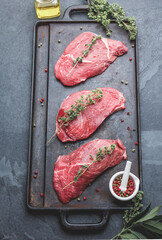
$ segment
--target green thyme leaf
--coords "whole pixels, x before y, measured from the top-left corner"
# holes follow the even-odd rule
[[[84,168],[88,168],[88,165],[84,164],[81,166]]]
[[[82,169],[79,169],[77,173],[77,177],[78,176],[82,173]]]
[[[76,183],[78,179],[78,177],[76,175],[74,178],[74,182]]]

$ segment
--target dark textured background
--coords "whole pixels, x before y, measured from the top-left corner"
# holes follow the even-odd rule
[[[72,232],[66,231],[60,224],[57,214],[29,212],[26,207],[26,189],[28,150],[30,102],[31,82],[32,55],[33,28],[37,19],[34,7],[34,0],[1,0],[0,3],[0,105],[0,209],[0,239],[8,239],[12,240],[21,239],[37,239],[41,240],[50,239],[106,239],[110,238],[119,232],[122,226],[122,213],[116,213],[112,214],[106,227],[102,231]],[[161,161],[162,137],[162,41],[162,1],[156,0],[118,0],[117,2],[124,7],[127,14],[135,16],[138,28],[139,60],[139,70],[140,92],[141,116],[142,144],[142,154],[144,201],[145,205],[151,201],[153,207],[162,203],[162,185],[161,181],[162,165]],[[76,4],[85,4],[85,0],[61,0],[62,14],[68,6]],[[71,217],[71,221],[94,221],[98,219],[96,215],[91,216],[85,215],[77,215]]]

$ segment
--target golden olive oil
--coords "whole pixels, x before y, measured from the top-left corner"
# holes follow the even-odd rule
[[[52,18],[60,16],[61,13],[60,2],[59,0],[35,0],[35,7],[37,15],[37,16],[39,19],[43,19]]]

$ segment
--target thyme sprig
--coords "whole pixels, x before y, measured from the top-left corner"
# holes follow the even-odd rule
[[[76,176],[74,176],[74,180],[72,181],[63,188],[62,190],[66,189],[66,188],[72,184],[77,182],[80,177],[88,170],[91,165],[97,162],[101,162],[101,161],[106,155],[110,155],[112,152],[116,147],[116,145],[115,144],[111,144],[109,149],[106,145],[103,149],[99,148],[95,157],[94,156],[90,154],[90,159],[94,160],[89,164],[87,165],[88,164],[83,164],[79,170],[78,171]]]
[[[55,136],[56,134],[61,128],[63,126],[67,127],[69,124],[69,122],[77,118],[81,112],[85,110],[87,107],[87,105],[91,105],[96,103],[96,100],[100,100],[103,96],[103,91],[101,89],[97,88],[96,90],[92,90],[92,94],[88,94],[84,99],[84,97],[82,94],[79,100],[78,98],[75,102],[76,103],[70,106],[72,107],[68,110],[64,111],[65,115],[57,120],[60,122],[59,128],[55,132],[53,135],[46,144],[47,147],[48,145]]]
[[[95,41],[102,38],[102,36],[100,35],[95,35],[97,36],[93,36],[91,42],[92,43],[86,44],[84,45],[89,47],[87,49],[82,51],[82,56],[81,57],[77,57],[77,58],[73,60],[73,63],[74,67],[80,62],[82,62],[84,57],[86,57],[94,44],[97,42]]]
[[[79,100],[78,98],[75,102],[76,103],[70,106],[72,107],[68,110],[64,111],[65,115],[57,120],[65,126],[68,126],[70,121],[77,119],[77,118],[81,112],[85,110],[89,104],[90,105],[94,104],[97,102],[94,100],[100,100],[103,96],[103,92],[102,90],[97,88],[96,90],[92,90],[92,94],[88,94],[84,99],[84,97],[82,94]]]
[[[126,17],[125,14],[123,7],[122,7],[115,3],[113,4],[111,4],[105,0],[90,0],[92,1],[88,1],[89,10],[88,14],[89,18],[95,19],[96,21],[101,23],[106,31],[106,35],[109,36],[110,36],[112,31],[110,30],[109,26],[110,22],[110,18],[114,19],[118,25],[120,27],[125,29],[125,30],[129,32],[130,36],[130,40],[134,40],[136,37],[137,32],[137,28],[134,17]]]

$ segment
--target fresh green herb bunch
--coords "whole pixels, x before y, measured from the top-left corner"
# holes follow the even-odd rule
[[[111,144],[109,149],[106,145],[103,149],[99,148],[95,157],[90,154],[90,158],[94,160],[89,164],[90,165],[85,164],[84,163],[78,171],[76,176],[74,176],[74,181],[71,182],[63,188],[63,190],[72,184],[77,182],[80,177],[88,170],[90,166],[98,161],[98,162],[102,162],[101,161],[106,155],[110,155],[112,152],[116,147],[116,145],[115,144]]]
[[[162,215],[158,215],[158,214],[160,210],[161,206],[158,206],[153,209],[149,212],[150,204],[149,204],[145,210],[141,211],[143,204],[141,203],[142,199],[143,193],[142,191],[139,191],[135,197],[132,200],[134,206],[130,208],[131,209],[125,211],[123,218],[124,220],[124,226],[120,233],[119,233],[111,239],[151,239],[161,239],[162,237]],[[131,229],[133,228],[134,230]],[[137,229],[138,231],[135,230]]]
[[[142,202],[141,204],[143,193],[142,191],[138,191],[137,195],[132,199],[132,201],[134,204],[134,206],[130,208],[131,209],[125,211],[125,213],[123,217],[124,221],[124,226],[126,226],[131,219],[136,216],[140,213],[140,210],[143,206]]]
[[[85,99],[83,95],[82,94],[79,100],[78,98],[75,102],[75,104],[71,105],[71,109],[69,110],[64,111],[65,114],[66,115],[58,119],[62,126],[68,126],[70,121],[77,119],[77,118],[81,112],[85,110],[87,107],[87,105],[91,105],[96,103],[95,100],[99,100],[103,97],[103,93],[102,90],[97,88],[96,90],[92,90],[92,94],[88,94],[86,98]]]
[[[130,33],[130,40],[134,40],[136,38],[137,30],[135,19],[134,17],[126,17],[125,14],[124,10],[122,7],[115,3],[113,4],[108,3],[106,0],[92,0],[87,2],[89,2],[89,10],[88,14],[89,18],[95,19],[96,21],[101,23],[105,29],[106,31],[106,35],[109,36],[110,36],[112,31],[109,29],[110,19],[110,18],[114,19],[119,26],[119,27],[123,28]]]
[[[73,60],[73,63],[74,67],[80,62],[82,62],[84,57],[86,57],[88,55],[89,51],[96,42],[96,40],[100,39],[103,37],[100,35],[95,35],[97,36],[93,36],[90,44],[86,44],[84,45],[89,47],[87,49],[82,51],[82,56],[81,57],[77,57],[77,58]]]

